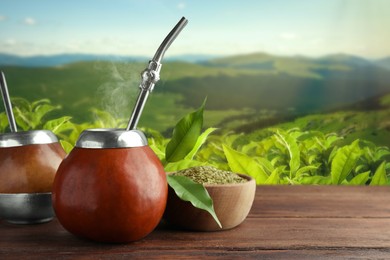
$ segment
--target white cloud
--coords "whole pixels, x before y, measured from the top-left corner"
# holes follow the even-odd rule
[[[3,21],[4,21],[8,18],[6,16],[0,15],[0,22]]]
[[[287,40],[292,40],[297,38],[298,37],[295,33],[291,32],[284,32],[280,34],[279,33],[279,38],[281,38]]]
[[[11,38],[9,38],[4,41],[5,45],[9,46],[13,46],[17,44],[15,43],[17,43],[15,39]]]
[[[184,9],[185,9],[186,5],[184,2],[180,2],[179,4],[178,2],[177,8],[181,10]]]
[[[27,25],[35,25],[36,24],[36,20],[35,19],[30,17],[26,17],[24,20],[24,23]]]

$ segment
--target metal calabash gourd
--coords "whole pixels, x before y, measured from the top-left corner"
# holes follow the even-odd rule
[[[158,80],[161,67],[161,61],[165,52],[186,24],[187,20],[183,17],[164,40],[146,69],[141,74],[142,78],[139,95],[128,125],[126,129],[91,129],[83,131],[78,140],[75,147],[59,166],[53,185],[53,206],[58,219],[65,229],[77,236],[103,242],[125,243],[141,239],[153,231],[162,218],[166,205],[168,188],[165,172],[161,163],[148,144],[146,138],[142,132],[135,129],[149,94]]]

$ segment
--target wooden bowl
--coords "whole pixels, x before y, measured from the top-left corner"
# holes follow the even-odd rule
[[[213,185],[207,184],[204,185],[213,201],[215,211],[222,225],[221,229],[211,215],[206,211],[196,208],[189,202],[183,201],[179,198],[178,198],[173,189],[169,187],[168,194],[168,199],[166,209],[164,215],[164,219],[170,224],[183,229],[198,231],[216,231],[232,229],[242,223],[247,216],[252,206],[254,200],[256,188],[256,182],[252,177],[238,173],[239,176],[248,180],[247,182],[234,184],[217,184]]]

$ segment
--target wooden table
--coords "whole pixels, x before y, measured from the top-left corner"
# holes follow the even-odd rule
[[[351,259],[390,259],[390,187],[304,186],[259,186],[257,190],[255,202],[247,219],[235,229],[218,232],[190,232],[171,229],[165,225],[161,225],[143,240],[127,244],[102,244],[80,239],[65,231],[56,219],[49,223],[36,225],[13,225],[0,220],[0,259],[118,259],[141,258],[145,259],[156,258],[176,259],[181,258],[222,258],[237,259],[241,258],[272,259]]]

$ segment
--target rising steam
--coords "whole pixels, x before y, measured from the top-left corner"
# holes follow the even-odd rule
[[[100,102],[99,107],[103,110],[111,114],[115,119],[128,119],[130,116],[138,94],[140,81],[140,74],[143,64],[135,63],[111,63],[99,64],[95,66],[98,70],[102,70],[108,75],[105,77],[106,81],[98,87],[97,94],[97,100]]]

